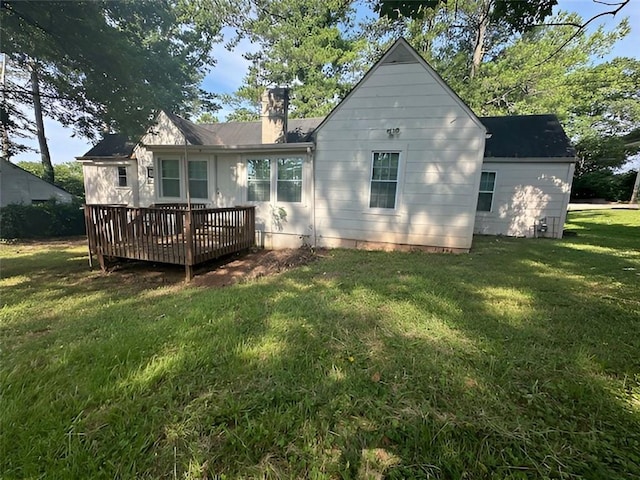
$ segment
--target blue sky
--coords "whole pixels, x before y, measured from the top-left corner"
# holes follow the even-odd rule
[[[202,85],[205,89],[218,94],[231,93],[239,87],[247,70],[248,64],[242,55],[253,50],[253,46],[245,40],[241,42],[232,52],[227,51],[223,45],[216,45],[212,55],[217,59],[217,63],[204,80]],[[66,128],[54,121],[45,119],[45,130],[53,163],[62,163],[70,161],[86,152],[92,145],[85,139],[73,137],[71,129]],[[614,28],[622,18],[629,17],[632,32],[624,39],[615,45],[610,57],[623,56],[640,58],[640,1],[634,1],[626,5],[616,18],[609,16],[603,17],[594,22],[594,26],[603,25],[608,29]],[[606,5],[589,0],[559,0],[559,9],[578,13],[584,18],[589,18],[607,9]],[[16,156],[12,160],[41,161],[38,153],[29,152]],[[223,121],[228,111],[223,109],[216,114]],[[37,147],[37,143],[34,138],[30,145]]]

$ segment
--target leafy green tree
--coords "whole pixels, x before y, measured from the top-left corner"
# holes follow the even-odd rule
[[[23,1],[3,0],[0,6],[0,22],[3,40],[2,49],[14,64],[30,70],[31,88],[18,85],[12,88],[13,102],[34,106],[41,99],[43,115],[56,119],[66,126],[71,126],[79,134],[92,138],[105,129],[133,135],[141,133],[159,109],[187,113],[209,102],[211,98],[203,94],[199,87],[204,71],[212,62],[210,55],[213,44],[221,39],[219,34],[223,19],[228,11],[219,1],[214,9],[206,0],[112,1]],[[39,134],[44,137],[41,127]]]
[[[54,165],[55,179],[55,184],[72,194],[82,199],[86,198],[85,197],[84,182],[82,165],[79,162],[72,161]]]
[[[611,172],[622,167],[626,162],[629,157],[637,153],[640,149],[640,147],[627,145],[621,137],[617,136],[590,136],[582,139],[576,144],[576,148],[578,160],[576,164],[576,174],[578,177],[589,173],[600,171],[607,171]]]
[[[2,53],[2,60],[0,74],[1,99],[0,104],[0,156],[9,160],[16,154],[31,150],[23,143],[24,139],[32,136],[36,133],[31,121],[20,106],[21,98],[18,93],[23,84],[28,83],[28,78],[23,70],[18,68],[9,61],[6,55]]]
[[[344,32],[349,30],[354,13],[349,0],[256,0],[250,2],[238,27],[240,35],[251,40],[258,48],[258,52],[245,55],[251,63],[242,85],[232,96],[228,96],[224,101],[238,112],[230,118],[255,119],[259,113],[259,99],[266,86],[291,86],[290,108],[291,116],[304,117],[325,115],[348,91],[352,84],[362,41],[348,36]]]
[[[209,124],[216,123],[219,121],[217,117],[211,113],[209,112],[204,112],[196,119],[196,123],[203,124]]]
[[[551,15],[553,7],[557,4],[557,0],[532,0],[524,1],[502,0],[492,0],[488,2],[481,0],[486,5],[482,8],[489,8],[489,20],[499,20],[507,22],[513,31],[522,31],[542,21],[547,17]],[[403,17],[421,19],[430,15],[431,11],[445,5],[455,10],[459,9],[460,0],[449,1],[445,0],[378,0],[374,5],[374,10],[384,17],[395,19]]]
[[[614,62],[594,67],[592,59],[606,55],[617,41],[629,33],[627,21],[622,21],[618,27],[609,33],[601,28],[590,34],[582,33],[572,39],[571,43],[557,52],[558,47],[574,35],[571,26],[550,27],[534,29],[513,39],[484,63],[478,76],[460,84],[458,92],[478,114],[489,115],[554,113],[559,116],[572,138],[576,139],[595,134],[603,118],[618,110],[625,110],[619,105],[624,101],[631,105],[638,92],[633,86],[637,73],[635,62]],[[581,18],[574,14],[561,14],[553,20],[559,23],[580,22]],[[625,122],[631,121],[637,109],[629,105]],[[606,72],[622,76],[619,81],[602,73]],[[612,117],[610,127],[621,129],[623,125],[614,126]],[[612,89],[612,83],[617,83],[620,88]]]

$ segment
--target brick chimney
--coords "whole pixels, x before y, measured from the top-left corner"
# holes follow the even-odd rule
[[[286,143],[287,121],[288,114],[289,94],[288,88],[278,87],[265,90],[261,99],[262,143],[270,144],[275,143]]]

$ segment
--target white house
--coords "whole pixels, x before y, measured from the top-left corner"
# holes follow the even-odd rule
[[[83,163],[87,203],[143,207],[163,203],[202,203],[214,207],[256,205],[257,241],[269,248],[293,247],[308,244],[333,247],[398,248],[424,247],[444,251],[464,252],[470,250],[473,233],[519,236],[562,236],[575,159],[574,152],[555,115],[478,118],[406,41],[400,38],[326,118],[287,119],[288,91],[279,87],[264,93],[261,122],[196,124],[172,114],[160,113],[155,126],[135,145],[116,135],[109,136],[77,160]]]
[[[10,204],[20,204],[29,205],[44,202],[53,199],[62,203],[68,203],[72,201],[73,195],[65,190],[49,183],[3,158],[0,158],[0,208]]]

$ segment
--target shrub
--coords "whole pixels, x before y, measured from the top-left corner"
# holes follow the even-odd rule
[[[585,199],[600,198],[611,201],[627,201],[630,199],[635,179],[636,171],[632,171],[616,174],[609,171],[596,171],[587,173],[579,177],[574,178],[571,195],[572,199]]]
[[[23,238],[39,238],[81,235],[85,233],[84,216],[81,203],[77,201],[70,203],[60,203],[52,200],[40,204],[30,205],[12,204],[0,209],[0,238],[6,239]]]

